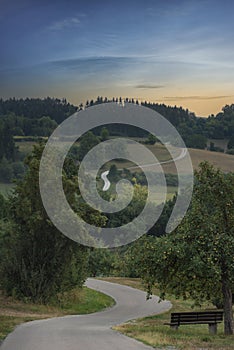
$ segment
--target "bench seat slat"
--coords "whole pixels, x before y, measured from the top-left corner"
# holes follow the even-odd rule
[[[204,323],[211,324],[215,324],[219,323],[223,321],[223,311],[203,311],[199,312],[187,312],[175,313],[171,313],[171,320],[170,325],[174,325],[187,324],[191,323],[192,324],[197,324],[195,323],[202,324],[206,324]]]
[[[180,322],[179,325],[195,324],[212,324],[221,323],[221,321],[216,322],[210,321],[192,321],[186,322],[186,321],[184,322]],[[176,324],[178,323],[174,323],[172,324]]]
[[[213,321],[217,320],[221,320],[222,322],[223,317],[211,317],[205,316],[207,317],[184,317],[172,318],[174,317],[170,318],[174,321],[176,321],[180,320],[181,321],[186,320],[190,321],[188,320],[215,320]]]
[[[212,324],[221,323],[221,321],[219,322],[201,322],[194,321],[190,322],[181,322],[180,324],[176,323],[164,323],[164,325],[177,326],[178,324],[178,326],[182,325],[197,324]]]

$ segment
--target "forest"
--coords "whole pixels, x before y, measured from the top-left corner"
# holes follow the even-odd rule
[[[128,98],[114,98],[110,100],[99,96],[96,100],[87,101],[76,106],[72,105],[65,99],[50,98],[38,99],[33,98],[19,99],[12,98],[7,100],[0,99],[0,117],[1,123],[7,123],[11,128],[13,135],[24,136],[48,136],[56,125],[60,123],[79,109],[95,105],[96,104],[112,102],[120,103],[124,100],[129,103],[133,103],[140,104],[146,107],[151,108],[160,113],[174,125],[185,139],[185,144],[189,143],[188,147],[202,148],[202,144],[201,140],[205,141],[209,138],[214,139],[227,139],[231,138],[234,132],[234,123],[233,119],[234,111],[234,105],[225,105],[217,115],[210,115],[205,118],[198,117],[187,109],[175,106],[174,107],[156,103],[148,102],[140,102],[136,100]],[[127,131],[123,128],[119,130],[115,127],[110,129],[110,134],[114,134],[133,136],[145,136],[144,132],[139,130],[132,131],[132,135],[129,135],[129,128]],[[193,135],[194,140],[190,141],[188,137]],[[196,141],[195,136],[199,135],[201,139]]]
[[[89,107],[98,104],[111,102],[122,103],[122,97],[109,100],[107,98],[99,97],[94,101],[92,100],[78,106],[71,105],[66,99],[50,98],[48,97],[44,99],[34,98],[19,99],[11,98],[7,100],[0,99],[0,182],[10,183],[12,180],[21,178],[25,168],[23,164],[23,159],[25,155],[20,154],[16,145],[16,141],[38,141],[44,138],[46,139],[61,122],[80,109]],[[225,152],[230,154],[234,154],[234,105],[224,106],[221,112],[215,116],[211,115],[206,118],[202,118],[198,117],[193,113],[181,107],[173,107],[162,104],[145,102],[141,102],[126,97],[125,102],[139,104],[152,109],[160,113],[176,127],[188,148],[208,149],[212,151]],[[123,136],[143,138],[148,138],[146,131],[132,126],[128,126],[120,124],[105,125],[110,136]],[[226,149],[215,146],[213,140],[227,140],[227,145]],[[96,136],[100,135],[102,126],[92,130]]]

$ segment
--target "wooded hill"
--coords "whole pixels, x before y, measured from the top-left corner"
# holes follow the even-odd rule
[[[98,104],[111,102],[120,103],[124,102],[122,97],[109,100],[107,98],[99,97],[95,100],[87,101],[85,105],[74,106],[65,99],[52,98],[48,97],[43,99],[35,98],[18,99],[12,98],[6,100],[0,99],[0,167],[5,169],[10,165],[6,162],[15,163],[15,170],[10,169],[14,177],[23,171],[20,157],[15,146],[14,137],[17,136],[26,137],[27,142],[29,137],[48,137],[59,124],[71,115],[78,110]],[[125,98],[125,102],[139,104],[152,109],[160,113],[174,125],[184,140],[187,147],[191,148],[206,149],[234,154],[234,104],[224,106],[221,112],[215,116],[211,115],[206,118],[198,117],[187,109],[180,107],[174,107],[156,103],[142,102],[133,99]],[[108,124],[107,128],[110,135],[146,138],[149,136],[146,131],[132,126],[120,124]],[[225,139],[225,147],[217,146],[215,140],[219,140]],[[93,130],[94,134],[99,136],[103,127],[99,127]],[[35,142],[35,139],[30,140]]]
[[[52,98],[48,97],[43,99],[35,98],[18,99],[12,98],[6,100],[0,99],[0,118],[1,124],[6,123],[11,128],[13,135],[38,136],[48,136],[56,126],[79,109],[97,104],[111,102],[122,102],[122,98],[114,98],[111,100],[98,96],[96,100],[87,101],[85,105],[81,104],[77,106],[72,105],[65,99]],[[195,148],[205,148],[206,144],[206,139],[231,139],[234,134],[234,104],[224,106],[221,112],[215,116],[211,115],[206,118],[198,117],[187,109],[180,107],[174,107],[156,103],[151,103],[144,101],[141,105],[154,109],[170,121],[178,130],[184,139],[187,146]],[[144,131],[129,127],[120,125],[119,128],[113,125],[109,128],[110,134],[124,135],[142,137],[146,136]],[[137,100],[125,98],[125,102],[140,104]]]

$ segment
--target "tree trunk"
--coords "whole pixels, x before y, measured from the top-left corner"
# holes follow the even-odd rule
[[[224,304],[224,331],[225,335],[231,335],[234,333],[233,320],[232,301],[232,292],[228,282],[227,279],[223,278],[222,283],[222,289]]]

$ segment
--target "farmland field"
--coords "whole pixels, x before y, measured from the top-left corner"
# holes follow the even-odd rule
[[[234,171],[234,155],[225,154],[220,152],[212,152],[207,150],[193,149],[188,149],[192,162],[194,169],[197,169],[199,165],[202,161],[208,161],[216,167],[220,169],[225,172],[230,172]],[[171,156],[167,150],[165,146],[160,145],[156,144],[157,145],[147,145],[147,147],[157,158],[161,162],[167,161],[171,159]],[[166,164],[162,165],[165,173],[176,174],[176,168],[173,162]],[[128,168],[132,166],[132,163],[127,161],[118,161],[114,163],[120,169],[124,168]],[[170,150],[172,151],[174,158],[178,157],[181,153],[181,149],[177,148],[172,148],[171,146]],[[138,169],[134,169],[134,171],[141,171],[139,168]],[[177,161],[179,164],[180,160]],[[185,171],[186,174],[186,168]]]
[[[227,154],[219,152],[212,152],[207,150],[193,149],[188,149],[192,162],[194,169],[197,169],[199,165],[202,161],[208,161],[216,167],[220,169],[225,172],[234,172],[234,156]],[[146,146],[157,158],[159,162],[170,161],[172,158],[166,147],[160,144],[156,144],[154,145],[148,145]],[[33,147],[36,143],[35,141],[16,141],[16,145],[18,146],[20,152],[25,155],[32,151]],[[108,163],[112,164],[116,164],[117,169],[130,168],[134,165],[132,162],[125,160],[115,160]],[[175,165],[173,161],[162,165],[164,172],[168,174],[176,174],[177,172]],[[8,184],[0,183],[0,194],[8,195],[10,191],[14,186],[13,184]],[[174,158],[178,157],[181,153],[181,149],[173,147],[168,147],[172,153]],[[175,187],[168,190],[167,198],[170,199],[173,195],[177,187]],[[142,171],[138,166],[129,170],[136,172]],[[220,140],[220,146],[225,144],[225,140]],[[131,145],[128,151],[131,151],[131,147],[135,147]],[[150,170],[150,167],[145,167]],[[178,159],[177,162],[181,162]],[[186,169],[184,171],[186,174]]]

